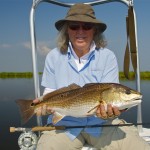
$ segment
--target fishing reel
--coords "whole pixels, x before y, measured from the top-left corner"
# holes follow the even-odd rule
[[[20,127],[16,128],[14,127],[10,127],[10,131],[11,133],[18,132],[22,132],[18,139],[18,144],[20,148],[20,150],[36,150],[37,142],[38,142],[38,138],[36,134],[33,132],[41,131],[54,130],[56,129],[56,127],[48,127],[50,126],[43,127],[37,126],[39,127],[28,128],[24,128]],[[63,127],[57,127],[57,130],[58,129],[66,129]]]
[[[18,144],[20,148],[20,150],[36,150],[36,147],[38,139],[36,134],[31,131],[26,131],[28,132],[24,132],[19,136],[18,140]]]
[[[16,132],[24,132],[19,136],[18,140],[18,144],[20,148],[20,150],[36,150],[36,146],[38,141],[37,135],[34,133],[33,133],[31,128],[20,128],[10,127],[10,131],[11,133]]]

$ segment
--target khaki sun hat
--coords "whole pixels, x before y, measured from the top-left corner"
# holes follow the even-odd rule
[[[91,5],[81,3],[77,3],[79,4],[76,4],[72,6],[71,7],[68,12],[65,18],[66,19],[58,20],[55,24],[55,26],[57,30],[60,30],[66,21],[73,21],[88,22],[92,23],[97,24],[97,25],[101,31],[102,32],[104,32],[107,27],[105,23],[101,22],[101,21],[96,19],[94,10],[93,9],[91,6]]]

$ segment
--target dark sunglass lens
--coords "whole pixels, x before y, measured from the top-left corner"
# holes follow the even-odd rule
[[[92,29],[94,25],[90,23],[87,23],[82,26],[82,27],[84,30],[88,30]]]
[[[86,23],[81,25],[79,24],[69,24],[69,28],[72,30],[79,30],[81,26],[83,30],[88,30],[92,29],[94,25],[91,23]]]
[[[78,24],[70,24],[69,27],[71,30],[78,30],[80,27],[80,25]]]

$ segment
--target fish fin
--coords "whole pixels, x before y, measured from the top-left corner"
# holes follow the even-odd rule
[[[82,87],[74,83],[72,84],[71,84],[67,87],[71,90],[77,89]]]
[[[57,95],[61,93],[66,92],[80,88],[82,88],[80,86],[74,83],[72,85],[71,83],[68,87],[64,87],[54,91],[47,94],[43,97],[43,100],[46,100],[51,97]]]
[[[98,101],[101,103],[99,104],[107,105],[107,103],[103,100]]]
[[[55,124],[61,120],[66,116],[64,115],[63,115],[57,112],[56,111],[53,115],[52,122]]]
[[[83,86],[84,87],[88,87],[89,86],[96,85],[98,83],[88,83]]]
[[[91,109],[86,113],[90,114],[94,114],[92,113],[96,112],[96,109],[101,105],[99,104],[103,104],[105,108],[106,111],[107,109],[107,103],[103,100],[101,100],[98,105],[97,105]]]
[[[32,107],[33,100],[24,100],[20,99],[22,100],[16,100],[16,102],[18,105],[20,110],[21,118],[21,123],[24,124],[35,114],[34,109],[33,105]]]
[[[87,87],[92,88],[92,86],[98,86],[98,84],[101,88],[101,92],[105,91],[106,90],[111,89],[110,85],[114,86],[113,85],[113,83],[107,83],[109,84],[105,83],[88,83],[86,84],[82,87],[86,87],[87,89]]]
[[[97,105],[88,111],[87,114],[93,114],[99,106],[99,104]]]

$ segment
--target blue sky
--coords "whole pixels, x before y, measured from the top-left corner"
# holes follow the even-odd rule
[[[0,0],[0,55],[0,72],[13,72],[32,71],[32,61],[30,40],[30,36],[29,19],[30,11],[32,4],[32,0]],[[126,43],[126,26],[125,18],[127,14],[127,7],[121,3],[115,2],[101,5],[94,6],[97,18],[101,20],[106,23],[108,27],[104,34],[108,42],[108,48],[114,51],[117,57],[119,65],[119,69],[122,70],[123,66],[123,62]],[[57,31],[54,27],[54,22],[58,20],[64,18],[68,8],[64,7],[57,6],[44,2],[37,7],[36,12],[35,18],[36,26],[37,44],[38,56],[38,63],[39,71],[42,71],[43,69],[45,57],[48,51],[54,48],[57,34]],[[136,14],[137,20],[138,40],[140,63],[140,71],[150,71],[150,17],[149,18],[150,10],[150,0],[134,0],[134,6]],[[70,2],[76,2],[71,0]]]

